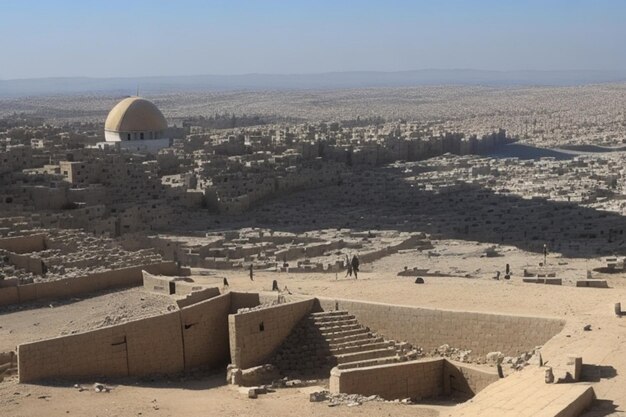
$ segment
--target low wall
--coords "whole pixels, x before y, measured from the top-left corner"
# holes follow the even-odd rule
[[[40,257],[29,255],[13,253],[9,253],[9,263],[17,267],[37,275],[44,275],[44,266],[43,262]]]
[[[450,395],[466,399],[472,397],[493,382],[499,379],[497,372],[487,370],[449,361],[444,358],[433,358],[375,366],[356,368],[342,370],[338,368],[332,368],[329,384],[331,393],[359,394],[364,396],[378,395],[387,400],[410,398],[419,400],[423,399]]]
[[[169,295],[169,280],[168,280],[162,276],[150,274],[150,273],[142,269],[142,284],[145,290],[148,291],[158,293],[164,295]]]
[[[46,240],[46,234],[33,234],[35,235],[12,237],[4,238],[0,238],[0,249],[2,249],[19,254],[41,251],[46,249],[45,238]]]
[[[302,318],[311,311],[314,304],[314,299],[289,303],[238,314],[233,314],[228,317],[229,326],[231,362],[239,368],[244,369],[263,364],[280,345]]]
[[[227,363],[229,359],[228,314],[230,310],[231,294],[229,293],[184,308],[178,311],[87,332],[18,345],[18,370],[20,382],[32,382],[53,378],[65,379],[106,377],[145,376],[160,374],[171,374],[197,368],[214,368]]]
[[[228,363],[230,355],[229,344],[229,328],[228,317],[231,301],[231,292],[208,300],[180,309],[184,351],[184,367],[186,371],[195,368],[213,368]]]
[[[19,303],[19,295],[18,286],[12,286],[0,288],[0,306],[10,305]]]
[[[257,306],[261,303],[260,293],[251,293],[231,292],[231,303],[230,314],[236,314],[238,309],[243,308],[247,308]]]
[[[184,371],[184,354],[181,324],[181,315],[180,311],[176,311],[142,320],[133,321],[123,325],[126,335],[128,370],[128,376],[141,376],[159,374],[169,374]]]
[[[186,297],[176,300],[178,307],[182,309],[183,308],[200,302],[206,300],[216,297],[220,294],[219,288],[215,287],[209,287],[211,288],[206,288],[189,293]]]
[[[120,325],[84,333],[18,345],[18,373],[20,382],[31,382],[47,378],[70,377],[119,377],[128,375],[127,352],[125,327]]]
[[[42,300],[65,298],[88,293],[110,289],[142,285],[142,269],[156,274],[175,275],[178,268],[175,262],[162,262],[154,264],[138,266],[90,274],[86,276],[73,278],[22,285],[10,288],[0,288],[0,306]],[[14,288],[18,289],[16,298]]]
[[[471,398],[492,383],[500,379],[496,370],[488,370],[470,365],[451,361],[446,359],[443,368],[443,390],[445,395],[450,395],[457,398]]]
[[[347,300],[320,298],[317,308],[324,310],[346,310],[355,316],[359,322],[389,339],[405,341],[429,351],[446,343],[455,348],[472,350],[471,356],[481,356],[493,351],[499,351],[508,356],[516,356],[543,344],[560,332],[565,324],[564,320],[549,318],[505,315],[485,313],[440,310]]]
[[[330,393],[358,394],[366,396],[378,395],[387,400],[410,398],[415,399],[431,398],[441,396],[443,392],[443,368],[445,359],[441,358],[412,361],[393,364],[342,370],[335,368],[331,371],[330,384]]]

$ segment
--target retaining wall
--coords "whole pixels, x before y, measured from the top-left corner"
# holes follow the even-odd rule
[[[13,253],[9,253],[9,263],[34,274],[39,275],[44,275],[44,266],[43,262],[40,257],[29,255]]]
[[[359,322],[389,339],[405,341],[429,351],[444,344],[457,348],[471,350],[471,356],[484,355],[492,351],[499,351],[508,356],[515,356],[531,350],[537,346],[542,345],[562,330],[565,321],[560,319],[441,310],[356,301],[350,300],[319,299],[318,309],[327,310],[346,310],[355,316]]]
[[[342,370],[332,368],[330,380],[330,393],[358,394],[367,396],[378,395],[385,399],[389,400],[409,398],[418,399],[438,397],[443,394],[443,366],[445,359],[438,358],[393,364]]]
[[[489,370],[466,364],[451,361],[446,358],[443,368],[443,390],[446,395],[450,395],[459,398],[471,398],[492,383],[497,381],[499,377],[495,369]]]
[[[493,382],[499,379],[497,372],[451,362],[444,358],[432,358],[384,365],[347,369],[343,370],[333,367],[329,383],[331,393],[361,394],[366,396],[373,395],[378,395],[388,400],[410,398],[417,400],[451,395],[465,399],[472,397]]]
[[[124,324],[78,334],[24,344],[18,346],[18,373],[20,382],[31,382],[49,378],[111,377],[138,376],[173,373],[183,370],[183,351],[179,311],[135,321]]]
[[[32,382],[52,378],[70,379],[77,378],[140,376],[175,373],[196,368],[214,368],[227,363],[229,359],[228,314],[230,310],[231,292],[190,306],[177,311],[92,331],[18,345],[18,369],[20,382]]]
[[[311,311],[315,300],[311,299],[269,307],[259,310],[231,315],[228,317],[229,323],[231,362],[239,368],[244,369],[263,364],[280,345],[302,318]]]
[[[12,237],[4,238],[0,238],[0,248],[8,251],[20,254],[41,251],[46,249],[45,238],[46,240],[46,234],[33,234],[35,235]]]
[[[186,371],[195,368],[212,368],[227,363],[230,357],[228,316],[231,302],[231,292],[181,309],[181,320],[180,325],[182,330],[185,362],[184,367]]]
[[[217,296],[221,293],[218,287],[210,287],[199,290],[191,292],[184,298],[176,300],[178,307],[182,309],[183,308]]]
[[[22,285],[8,288],[0,288],[0,306],[48,299],[69,298],[73,296],[110,289],[142,285],[142,269],[156,274],[175,275],[178,270],[177,264],[173,262],[162,262],[154,264],[138,266],[90,274],[86,276],[73,278]],[[15,288],[18,290],[16,295]]]

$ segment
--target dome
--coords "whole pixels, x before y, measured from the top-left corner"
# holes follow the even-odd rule
[[[128,132],[151,131],[158,132],[167,129],[167,123],[161,111],[151,102],[145,99],[138,97],[129,97],[119,102],[108,114],[105,124],[105,131],[120,132]]]

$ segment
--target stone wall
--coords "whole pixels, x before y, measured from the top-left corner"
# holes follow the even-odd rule
[[[219,288],[215,287],[211,287],[207,288],[203,288],[203,289],[191,292],[184,298],[176,300],[178,307],[182,309],[182,308],[193,305],[202,301],[210,299],[219,296],[220,292]]]
[[[18,304],[20,302],[18,286],[10,286],[8,287],[4,287],[0,288],[0,306],[10,305],[14,304]]]
[[[261,304],[261,299],[259,293],[249,293],[231,292],[231,303],[230,314],[236,314],[238,309],[252,307]]]
[[[435,358],[375,366],[345,369],[333,368],[329,382],[331,393],[361,394],[366,396],[373,395],[378,395],[388,400],[409,398],[420,400],[426,398],[451,395],[464,400],[472,397],[493,382],[499,379],[497,372],[449,361],[443,358]]]
[[[9,259],[9,263],[17,267],[37,275],[44,275],[44,264],[41,258],[31,255],[12,253],[8,255]]]
[[[515,356],[531,350],[537,346],[542,345],[562,330],[565,322],[560,319],[445,310],[431,309],[347,300],[319,299],[319,307],[323,310],[345,310],[354,315],[360,323],[389,339],[406,341],[428,351],[445,344],[455,348],[472,350],[471,356],[484,355],[492,351],[499,351],[508,356]]]
[[[47,378],[70,377],[74,378],[87,377],[120,377],[128,375],[125,326],[116,326],[89,332],[18,345],[18,373],[20,382],[32,382]]]
[[[184,344],[184,366],[186,371],[195,368],[213,368],[228,362],[230,356],[229,343],[229,333],[228,317],[231,301],[231,292],[181,309],[181,324]]]
[[[443,368],[443,388],[444,394],[459,398],[471,398],[492,383],[497,381],[499,377],[495,368],[488,370],[483,368],[479,368],[471,365],[451,361],[446,359]]]
[[[141,376],[177,372],[183,370],[183,353],[180,319],[180,313],[176,311],[162,315],[83,333],[18,345],[18,370],[20,382],[31,382],[49,378],[113,377],[132,376]]]
[[[176,275],[178,268],[175,262],[162,262],[153,264],[119,269],[91,274],[86,276],[59,280],[34,283],[7,288],[0,288],[0,306],[42,300],[68,298],[78,295],[110,289],[142,285],[142,269],[157,274]]]
[[[281,344],[303,317],[310,312],[314,304],[314,299],[307,300],[278,305],[244,313],[229,315],[230,350],[232,363],[238,367],[244,369],[263,364]]]
[[[32,382],[53,378],[67,379],[80,378],[139,376],[176,373],[197,368],[213,369],[227,363],[229,359],[228,314],[230,310],[231,294],[229,293],[184,308],[178,311],[92,331],[19,345],[18,350],[18,370],[20,382]]]
[[[41,251],[46,249],[46,242],[45,244],[46,234],[36,234],[34,235],[23,236],[4,238],[0,238],[0,248],[8,251],[20,254]]]
[[[128,371],[129,376],[138,376],[160,374],[170,374],[182,371],[184,367],[183,344],[180,311],[173,312],[143,320],[135,321],[125,324],[127,339]]]
[[[419,399],[437,397],[443,394],[443,369],[445,358],[436,358],[376,366],[341,370],[333,368],[330,379],[330,393],[337,393],[358,394],[367,396],[372,395],[378,395],[387,400],[402,399],[406,398]]]

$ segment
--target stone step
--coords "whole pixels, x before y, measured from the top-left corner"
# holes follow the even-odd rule
[[[393,348],[392,342],[381,341],[383,342],[368,343],[342,347],[338,348],[331,348],[330,352],[335,355],[354,353],[373,350]]]
[[[376,366],[394,363],[400,362],[402,359],[397,356],[389,356],[387,357],[382,357],[366,360],[350,362],[346,362],[338,365],[337,367],[340,369],[350,369],[363,367]]]
[[[329,344],[331,340],[335,340],[340,339],[345,337],[354,336],[365,334],[369,334],[369,330],[362,328],[358,328],[354,329],[350,329],[332,332],[327,332],[320,334]]]
[[[346,320],[327,322],[312,324],[311,323],[308,327],[311,329],[318,329],[322,330],[326,328],[341,326],[356,325],[360,325],[356,319],[346,319]]]
[[[368,350],[359,352],[336,355],[337,360],[339,364],[351,362],[360,361],[379,358],[383,357],[396,356],[396,351],[391,348],[383,348],[381,349]]]
[[[362,332],[346,335],[348,334],[332,334],[324,336],[326,343],[331,344],[345,343],[350,341],[363,340],[367,339],[371,337],[371,333],[365,330],[360,331]]]
[[[336,325],[324,327],[319,327],[318,329],[321,335],[325,335],[331,333],[335,333],[339,332],[359,329],[363,329],[363,327],[359,324],[355,322],[355,323],[348,324],[344,325]]]
[[[413,348],[411,344],[407,342],[394,342],[395,347],[398,352],[407,352],[412,350]]]
[[[315,325],[318,325],[324,323],[335,322],[339,322],[347,320],[356,320],[355,316],[353,315],[340,315],[336,316],[328,316],[314,317],[310,316],[306,319],[311,323]]]
[[[345,319],[329,321],[317,322],[312,322],[307,325],[310,328],[319,328],[337,326],[353,324],[359,324],[357,320],[354,318],[345,318]]]
[[[382,337],[370,335],[370,336],[366,338],[353,340],[339,343],[332,343],[328,345],[329,349],[349,347],[371,343],[376,343],[385,341]]]
[[[342,310],[336,310],[332,311],[327,311],[312,313],[309,316],[316,318],[323,317],[342,316],[349,315],[348,311]]]

